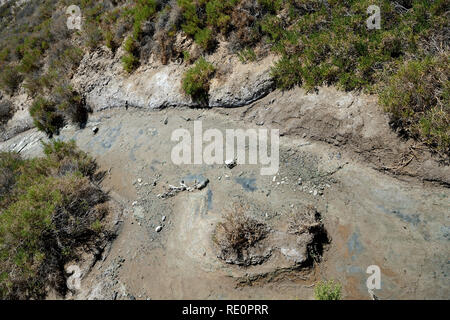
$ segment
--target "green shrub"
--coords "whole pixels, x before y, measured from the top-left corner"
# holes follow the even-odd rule
[[[394,125],[402,130],[408,135],[417,138],[440,151],[448,154],[450,150],[450,81],[448,77],[450,73],[450,62],[447,55],[443,55],[436,57],[426,57],[421,60],[413,60],[403,64],[397,73],[392,76],[388,84],[383,90],[380,95],[380,101],[390,115]]]
[[[259,25],[273,51],[282,56],[272,69],[272,74],[279,88],[288,89],[300,84],[308,90],[322,85],[334,85],[343,90],[363,90],[370,93],[381,93],[381,100],[399,131],[424,142],[439,152],[449,153],[448,130],[449,109],[445,97],[448,93],[448,70],[442,70],[448,63],[448,58],[442,59],[439,55],[448,55],[449,46],[445,38],[445,30],[449,26],[445,14],[449,7],[442,1],[410,1],[408,11],[400,11],[392,1],[382,0],[377,3],[382,12],[381,30],[368,30],[366,23],[368,16],[366,9],[373,3],[369,0],[357,1],[335,1],[327,2],[307,0],[289,2],[268,1],[258,1],[268,13],[259,20]],[[274,15],[281,9],[289,9],[289,19]],[[439,63],[425,62],[428,60],[439,59]],[[403,65],[410,60],[407,67]]]
[[[137,46],[136,44],[136,40],[132,37],[129,37],[125,40],[124,45],[124,49],[127,53],[134,54],[136,50]]]
[[[0,198],[0,299],[43,299],[51,287],[63,295],[67,292],[66,277],[61,266],[78,257],[78,248],[93,248],[104,243],[108,234],[103,226],[102,219],[109,210],[105,204],[107,197],[92,178],[92,169],[83,172],[83,163],[95,168],[95,162],[86,154],[78,150],[74,143],[52,142],[44,145],[45,157],[23,160],[16,154],[0,153],[0,183],[4,172],[9,172],[8,191],[6,195],[8,201]]]
[[[284,90],[290,89],[295,86],[301,85],[302,81],[302,75],[303,71],[300,63],[297,56],[292,57],[284,56],[276,62],[274,66],[271,70],[271,74],[274,79],[277,86],[278,87]]]
[[[85,42],[87,47],[91,50],[96,48],[100,45],[103,40],[103,34],[102,32],[95,22],[89,22],[91,23],[86,23],[83,29],[85,33]]]
[[[131,73],[137,67],[139,60],[133,54],[127,53],[129,54],[125,54],[122,58],[122,63],[123,67],[126,72]]]
[[[339,283],[335,283],[333,279],[329,281],[321,281],[316,284],[314,292],[315,292],[315,299],[318,300],[340,300],[341,298],[341,291],[342,287]]]
[[[19,173],[19,169],[23,162],[19,154],[16,153],[0,152],[0,208],[4,207],[8,202],[10,195],[9,195],[16,181],[17,177]]]
[[[213,38],[212,37],[212,33],[211,29],[207,28],[206,28],[199,30],[195,35],[195,42],[201,46],[204,50],[208,50],[212,48],[214,44]]]
[[[23,78],[22,77],[15,66],[5,66],[1,72],[0,73],[0,87],[10,94],[14,93],[20,84]]]
[[[114,36],[112,32],[109,30],[108,30],[104,33],[105,45],[114,52],[117,47],[117,45],[115,42]]]
[[[40,61],[40,57],[41,53],[38,49],[33,49],[35,50],[28,50],[24,53],[23,57],[19,66],[19,71],[25,74],[30,73],[30,72],[39,68]]]
[[[191,56],[189,52],[190,51],[185,50],[181,53],[183,54],[183,60],[187,62],[190,62]]]
[[[56,170],[57,174],[62,175],[67,170],[67,166],[66,162],[70,160],[70,169],[74,172],[78,172],[87,177],[93,178],[97,169],[97,165],[93,158],[86,153],[78,150],[74,141],[65,142],[56,140],[54,140],[48,143],[43,143],[43,151],[46,156],[47,161],[51,161],[49,166]]]
[[[137,0],[136,6],[132,10],[133,17],[134,21],[133,26],[133,35],[136,40],[140,39],[141,29],[142,23],[148,20],[152,16],[156,13],[156,0]]]
[[[195,100],[206,102],[208,98],[209,86],[209,81],[215,70],[214,66],[208,62],[202,57],[195,62],[194,66],[187,70],[183,78],[182,83],[183,90]]]
[[[239,1],[233,0],[224,1],[218,0],[207,1],[205,8],[207,20],[208,25],[218,29],[223,33],[226,33],[230,26],[231,18],[230,13],[231,15],[232,10],[236,5]]]
[[[283,4],[283,0],[258,0],[258,3],[267,11],[273,14],[277,13],[281,8]]]
[[[178,0],[178,4],[182,10],[183,14],[183,19],[182,28],[184,32],[193,37],[198,44],[205,50],[209,50],[213,48],[215,43],[215,34],[221,33],[225,34],[231,27],[231,16],[239,1],[235,0],[224,0],[226,1],[214,0],[199,1],[189,0]]]
[[[36,98],[30,108],[30,114],[34,120],[34,123],[37,128],[51,136],[58,133],[60,128],[64,125],[64,119],[62,115],[58,111],[56,106],[53,102],[42,97]]]
[[[0,65],[8,60],[9,55],[10,53],[10,49],[7,47],[0,50]]]
[[[202,26],[202,20],[198,17],[197,12],[197,7],[195,2],[191,0],[178,0],[178,4],[183,12],[184,23],[182,24],[182,28],[184,32],[193,37],[197,32],[201,30]]]
[[[56,85],[53,89],[53,100],[57,105],[57,110],[63,115],[65,119],[69,120],[74,123],[81,125],[87,120],[87,108],[83,105],[81,96],[74,90],[70,84],[64,83]]]

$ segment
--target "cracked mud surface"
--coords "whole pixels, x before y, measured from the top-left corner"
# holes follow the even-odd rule
[[[317,280],[335,278],[343,284],[343,297],[349,299],[369,299],[365,283],[368,276],[365,272],[368,266],[377,265],[381,267],[382,288],[375,293],[382,299],[445,299],[449,297],[448,262],[449,224],[449,188],[416,182],[406,182],[378,171],[355,158],[338,145],[334,146],[288,134],[280,139],[280,169],[276,177],[259,175],[260,165],[238,165],[231,170],[221,165],[174,165],[170,159],[171,149],[176,143],[170,141],[172,130],[182,127],[192,131],[194,119],[203,120],[203,129],[259,128],[253,121],[242,122],[240,114],[230,111],[228,116],[214,110],[169,109],[149,112],[117,109],[92,114],[85,130],[67,127],[61,133],[60,139],[74,139],[79,147],[93,155],[107,174],[102,185],[125,209],[116,223],[120,225],[120,232],[104,260],[98,260],[82,281],[82,289],[72,298],[111,299],[297,299],[313,299],[313,285]],[[322,261],[311,268],[297,270],[284,253],[290,252],[289,241],[273,248],[274,253],[265,264],[244,268],[220,261],[211,240],[212,230],[224,213],[235,201],[248,205],[251,215],[265,222],[279,232],[286,232],[289,215],[307,205],[314,205],[320,213],[332,241],[323,254]],[[31,130],[1,144],[0,149],[20,149],[23,155],[39,155],[41,151],[38,141],[43,135]],[[187,184],[207,178],[210,183],[201,190],[179,193],[168,199],[157,198],[171,185],[177,185],[183,179]],[[95,126],[100,128],[95,136],[90,129]],[[163,227],[158,233],[155,229],[159,226]]]

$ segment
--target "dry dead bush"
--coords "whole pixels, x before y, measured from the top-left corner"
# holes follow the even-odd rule
[[[288,232],[290,233],[299,235],[306,232],[310,232],[312,229],[320,227],[323,224],[320,220],[320,215],[314,206],[308,205],[304,211],[299,211],[293,214],[289,222]]]
[[[253,45],[260,41],[261,35],[258,31],[257,24],[257,19],[262,16],[261,9],[257,2],[245,0],[239,3],[232,13],[231,18],[231,24],[234,28],[233,32],[229,35],[230,47],[231,51],[237,51],[245,47]]]
[[[329,244],[331,240],[327,232],[321,219],[321,215],[314,206],[308,205],[304,210],[295,212],[290,219],[288,227],[288,232],[299,236],[305,233],[309,233],[312,237],[311,242],[307,245],[308,257],[306,264],[311,264],[321,261],[325,245]]]
[[[213,240],[219,247],[221,252],[221,257],[236,256],[239,260],[242,256],[244,251],[254,246],[259,241],[265,238],[269,231],[268,225],[249,216],[245,213],[245,209],[241,204],[235,205],[233,210],[225,214],[223,222],[218,223],[214,231]]]

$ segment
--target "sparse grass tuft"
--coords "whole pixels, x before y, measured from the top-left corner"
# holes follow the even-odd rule
[[[246,48],[242,50],[241,50],[238,55],[239,59],[242,63],[252,62],[256,60],[256,54],[252,48]]]
[[[315,299],[318,300],[341,300],[341,291],[342,287],[339,283],[335,283],[334,279],[329,281],[321,281],[316,284],[314,292],[315,292]]]

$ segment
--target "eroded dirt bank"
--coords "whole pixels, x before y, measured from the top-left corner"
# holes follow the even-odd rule
[[[379,265],[382,272],[382,288],[375,293],[382,299],[432,298],[445,299],[449,296],[448,272],[449,189],[439,185],[424,184],[417,179],[403,181],[374,169],[372,163],[364,163],[354,150],[349,150],[337,139],[336,145],[315,140],[320,133],[320,126],[298,115],[290,120],[288,114],[276,111],[289,106],[289,96],[283,97],[283,93],[273,93],[281,96],[274,102],[270,95],[246,109],[219,109],[215,110],[173,109],[147,111],[116,109],[92,114],[85,130],[67,126],[61,133],[61,139],[75,139],[80,148],[92,154],[107,173],[103,185],[125,209],[117,222],[122,228],[104,260],[97,261],[90,272],[83,277],[81,290],[71,298],[128,299],[207,298],[308,299],[313,297],[313,285],[316,280],[335,278],[343,284],[344,298],[369,298],[365,282],[368,276],[365,272],[369,265]],[[263,265],[244,268],[227,264],[217,258],[211,239],[213,228],[235,201],[247,205],[251,214],[281,232],[286,230],[289,215],[307,205],[314,205],[320,213],[331,240],[323,255],[322,261],[306,269],[294,270],[288,242],[272,248],[274,253]],[[201,120],[204,128],[226,129],[272,127],[279,126],[282,130],[279,173],[275,176],[261,176],[258,165],[239,165],[231,169],[218,165],[175,166],[169,157],[175,143],[169,140],[174,129],[185,128],[193,132],[193,120]],[[14,149],[26,155],[40,155],[39,139],[46,139],[33,129],[0,144],[0,149]],[[162,199],[157,196],[166,191],[169,185],[178,185],[180,181],[190,182],[208,178],[210,183],[201,190],[180,193],[168,199]],[[360,127],[342,125],[343,137],[350,137]],[[376,142],[378,129],[375,125],[372,132],[364,132],[368,138]],[[100,129],[95,136],[91,130],[95,125]],[[345,109],[351,109],[355,103],[349,102]],[[160,233],[155,230],[156,226],[162,226]],[[327,123],[322,128],[333,127]]]

